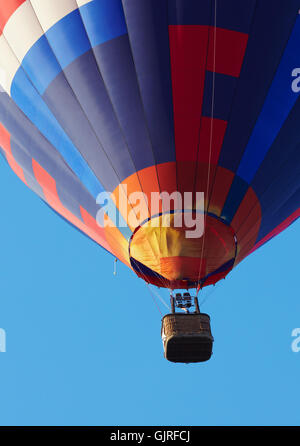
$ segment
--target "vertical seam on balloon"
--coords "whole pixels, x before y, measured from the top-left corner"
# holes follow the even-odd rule
[[[104,79],[100,66],[96,57],[95,56],[94,48],[92,46],[90,38],[88,33],[85,27],[85,24],[81,14],[80,8],[78,8],[81,18],[87,37],[89,41],[94,58],[99,74],[101,77],[106,92],[117,122],[119,126],[120,133],[121,133],[124,140],[125,145],[133,166],[135,172],[138,178],[138,181],[140,185],[141,191],[143,191],[140,179],[138,173],[137,169],[133,160],[126,137],[125,136],[124,131],[117,114],[110,94]],[[127,200],[133,211],[134,211],[134,209],[131,202],[129,201],[127,196]],[[122,183],[119,177],[119,175],[117,175],[117,176],[119,180],[119,186],[123,184]],[[148,207],[147,205],[149,214],[150,216],[149,206]],[[125,192],[124,190],[124,195],[126,195]],[[77,4],[78,4],[77,0],[76,0]],[[136,212],[135,215],[137,215]],[[124,16],[125,18],[125,13]]]
[[[130,151],[129,146],[124,134],[123,129],[119,120],[109,92],[107,87],[98,62],[95,56],[94,49],[91,44],[90,38],[87,31],[85,27],[84,21],[81,16],[80,7],[79,11],[83,26],[90,44],[93,55],[100,75],[103,81],[104,86],[106,91],[112,107],[115,114],[116,119],[119,125],[121,133],[124,139],[125,145],[127,149],[129,156],[131,160],[140,185],[141,190],[143,193],[143,190],[139,175],[138,173]],[[127,198],[127,201],[132,209],[137,219],[137,215],[133,206],[131,202],[128,198],[125,192],[124,187],[117,173],[113,167],[119,181],[119,186],[123,189],[124,194]],[[124,10],[123,10],[124,18],[126,25],[128,31],[127,23],[126,22]],[[150,216],[150,212],[148,202],[147,204],[149,216]],[[154,254],[150,241],[149,244]],[[129,35],[128,33],[128,40],[130,45]],[[112,165],[109,159],[108,159],[111,165]],[[121,8],[123,9],[123,4]],[[131,44],[130,47],[131,49]]]
[[[193,195],[195,196],[197,180],[198,175],[197,174],[198,166],[199,162],[200,144],[202,127],[203,117],[202,115],[203,103],[202,104],[200,114],[200,118],[198,134],[197,150],[196,157],[196,163],[194,177],[193,191]],[[213,18],[212,19],[213,11],[213,6],[212,8],[213,2],[211,5],[211,9],[210,22],[209,20],[210,25],[208,27],[208,31],[207,46],[206,55],[204,75],[204,83],[205,81],[206,71],[208,60],[209,49],[210,43],[210,31],[211,25]],[[203,96],[204,94],[204,89],[203,91]]]
[[[129,32],[128,33],[128,40],[131,52],[131,56],[136,76],[137,85],[139,93],[140,100],[143,111],[144,118],[145,122],[145,127],[146,127],[149,138],[149,140],[153,157],[153,158],[156,174],[160,193],[161,191],[159,179],[157,168],[157,164],[156,159],[153,148],[153,144],[148,124],[147,119],[147,117],[143,101],[140,84],[133,53],[133,50],[130,37]],[[128,31],[128,27],[128,26],[125,13],[123,6],[123,0],[122,2],[122,6],[124,13],[124,18],[126,25]]]
[[[101,69],[97,60],[94,53],[94,48],[91,46],[91,47],[95,60],[99,73],[103,81],[104,86],[106,91],[112,107],[117,121],[119,125],[122,136],[123,136],[125,145],[127,149],[127,151],[132,163],[140,186],[141,191],[143,192],[143,190],[140,178],[137,169],[133,160],[131,152],[126,138],[114,106],[108,89],[105,82],[103,75],[102,77]],[[119,187],[121,187],[123,191],[125,196],[127,197],[127,201],[132,209],[137,219],[137,215],[133,206],[126,193],[125,192],[124,187],[118,174],[117,173],[117,177],[119,178]],[[89,35],[85,29],[86,33],[88,39],[90,43],[91,44]],[[149,215],[150,217],[150,213],[149,206],[146,202],[147,206]],[[149,241],[150,248],[152,249],[154,255],[154,252],[150,243]],[[81,17],[82,21],[85,28],[85,25],[81,15]],[[130,43],[129,39],[129,35],[128,38],[129,43]],[[124,13],[124,17],[125,19],[125,15]],[[127,24],[126,22],[126,26],[127,28]],[[80,8],[79,11],[80,13]]]
[[[150,133],[149,127],[147,122],[147,118],[143,101],[139,82],[138,75],[134,58],[133,53],[132,45],[131,42],[129,32],[128,33],[128,40],[131,51],[131,55],[136,75],[137,84],[141,103],[143,110],[144,114],[145,124],[149,136],[149,140],[152,152],[156,175],[159,188],[159,192],[161,193],[161,189],[159,179],[156,160],[153,148],[153,144]],[[128,26],[126,18],[126,16],[123,5],[123,0],[122,2],[122,6],[124,14],[124,17],[127,29],[128,30]],[[154,255],[154,253],[153,249],[149,241],[149,243]],[[161,250],[159,245],[160,254],[162,255]],[[151,214],[149,210],[149,214],[151,218]],[[143,187],[142,190],[143,192]]]
[[[120,130],[124,140],[127,151],[132,163],[140,185],[141,191],[143,192],[142,185],[138,173],[130,151],[129,146],[124,134],[123,129],[119,120],[114,106],[103,76],[102,77],[101,69],[98,62],[94,52],[94,48],[92,47],[89,35],[85,27],[85,24],[80,11],[80,8],[78,8],[81,19],[85,32],[90,44],[91,48],[95,61],[97,67],[100,75],[103,81],[103,83],[112,107],[115,114],[116,119],[120,127]],[[133,206],[131,202],[128,198],[125,192],[124,187],[119,176],[116,171],[108,157],[103,147],[102,149],[106,155],[108,160],[112,167],[116,175],[119,180],[119,186],[123,189],[124,194],[127,198],[127,201],[134,212],[137,219],[137,215]],[[150,216],[149,206],[147,206],[149,214]],[[129,45],[130,44],[129,35],[128,36]],[[124,18],[125,20],[125,15],[123,10]],[[152,250],[152,248],[149,241],[150,246]],[[125,22],[127,27],[126,19]]]
[[[214,3],[214,52],[213,56],[214,56],[213,60],[214,68],[213,76],[212,97],[211,106],[212,118],[213,118],[214,108],[214,98],[215,76],[215,69],[216,47],[216,30],[217,18],[216,20],[217,14],[217,0],[215,0]],[[205,235],[206,215],[204,208],[204,230],[202,242],[201,252],[197,282],[199,284],[203,260],[205,239]],[[196,191],[196,184],[198,164],[198,159],[200,148],[201,133],[202,123],[202,109],[201,111],[200,122],[198,138],[198,143],[196,163],[196,168],[194,182],[194,195]],[[205,67],[207,66],[208,56],[210,41],[210,28],[209,26],[208,31],[207,51],[206,58]],[[210,150],[208,171],[207,188],[207,192],[209,187],[209,177],[210,163],[211,149],[211,145],[212,139],[210,142]],[[212,22],[212,18],[213,8],[211,10],[211,16],[210,23]],[[212,125],[213,119],[211,120],[211,137],[212,135]],[[205,204],[205,196],[204,198],[204,206]]]
[[[171,68],[171,64],[170,45],[169,24],[169,0],[167,0],[166,3],[166,17],[167,23],[166,23],[168,42],[168,52],[170,71],[170,80],[169,78],[171,89],[172,89],[172,93],[171,98],[172,96],[172,103],[173,109],[174,111],[173,96],[172,81]],[[178,182],[177,161],[176,155],[175,140],[175,124],[174,127],[174,144],[175,160],[176,160],[175,164],[176,170],[175,168],[176,185],[176,189],[178,192]],[[169,286],[167,288],[171,289],[171,284],[169,280],[168,282]],[[160,230],[160,244],[161,242],[162,230],[161,232]]]
[[[241,75],[243,68],[243,67],[245,63],[248,44],[250,35],[251,35],[251,31],[253,27],[257,8],[257,0],[256,1],[253,10],[252,18],[248,33],[248,39],[242,64],[240,72]],[[236,80],[236,85],[235,87],[227,120],[228,124],[229,124],[233,110],[236,97],[237,96],[240,79],[240,74],[239,76]],[[214,178],[212,184],[210,195],[209,194],[208,209],[209,209],[211,198],[213,194],[215,183],[217,171],[216,167],[214,174]],[[223,140],[221,149],[220,150],[218,159],[216,164],[218,165],[224,143],[225,138],[228,130],[228,126],[227,125]]]
[[[171,58],[170,40],[169,25],[169,0],[166,0],[167,14],[167,24],[166,24],[168,31],[167,33],[168,37],[168,51],[170,70],[170,83],[172,103],[173,120],[174,122],[174,107],[173,90],[172,79]],[[174,124],[174,130],[173,128],[174,134],[174,142],[175,150],[174,148],[175,154],[175,167],[176,187],[176,191],[178,191],[178,165],[176,153],[175,129],[175,122]],[[177,13],[177,9],[176,7],[176,11]]]

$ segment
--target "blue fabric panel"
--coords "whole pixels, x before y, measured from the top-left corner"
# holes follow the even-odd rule
[[[257,240],[258,242],[271,232],[275,228],[291,215],[299,208],[300,198],[300,186],[297,191],[285,202],[282,205],[276,212],[268,215],[268,218],[264,219],[261,226]],[[298,217],[295,221],[299,218]]]
[[[239,167],[236,173],[250,183],[269,149],[274,141],[291,110],[295,104],[299,95],[292,90],[292,84],[293,78],[291,75],[293,69],[299,65],[298,51],[300,39],[300,16],[298,16],[296,23],[282,58],[260,114],[250,138]]]
[[[220,165],[234,172],[238,169],[239,164],[267,95],[283,53],[298,15],[299,5],[298,0],[292,0],[288,2],[284,0],[274,0],[271,8],[269,2],[261,1],[257,2],[250,33],[246,52],[227,128],[219,160]]]
[[[204,0],[168,0],[169,14],[169,24],[195,25],[212,25],[212,15],[214,15],[215,7],[216,6],[217,26],[222,28],[241,32],[248,33],[250,25],[256,2],[255,0],[228,0],[224,1]],[[211,19],[208,21],[208,16]]]
[[[237,210],[247,191],[249,186],[243,179],[236,175],[234,178],[221,214],[221,218],[224,218],[227,222],[231,222],[234,217]]]
[[[67,118],[63,116],[68,110],[69,120],[68,128],[72,125],[73,109],[73,101],[69,100],[70,90],[66,84],[66,79],[72,88],[80,105],[99,141],[103,150],[98,150],[98,156],[104,157],[100,180],[108,190],[114,190],[114,187],[134,172],[135,168],[129,153],[124,136],[105,86],[94,57],[93,51],[90,50],[70,64],[63,72],[59,74],[46,91],[44,98],[49,105],[61,118],[65,123]],[[87,148],[80,144],[82,155],[88,159],[86,154]],[[73,135],[75,130],[70,130]],[[108,160],[111,166],[107,166]]]
[[[3,158],[7,164],[7,160],[6,155],[4,150],[0,145],[0,153]]]
[[[299,186],[300,178],[299,172],[300,160],[300,144],[299,146],[300,134],[299,120],[300,112],[300,97],[297,102],[288,118],[285,122],[275,141],[263,161],[252,182],[252,186],[259,198],[262,206],[263,216],[267,214],[267,210],[275,205],[280,206],[286,201],[293,192],[295,187]],[[299,201],[294,203],[296,207],[300,205]]]
[[[54,116],[38,93],[30,82],[21,67],[15,77],[12,86],[12,98],[29,119],[44,136],[55,148],[61,155],[94,197],[96,197],[104,188],[91,170],[70,139],[66,134]]]
[[[151,166],[155,164],[150,138],[147,126],[137,78],[135,68],[132,57],[128,36],[126,35],[105,43],[94,48],[95,57],[100,68],[103,79],[114,108],[116,115],[121,127],[136,171]]]
[[[205,82],[203,99],[202,114],[203,116],[210,117],[212,116],[212,102],[213,84],[214,86],[214,98],[213,117],[219,119],[227,121],[229,117],[230,112],[235,90],[237,83],[237,79],[234,77],[217,73],[213,73],[207,70],[205,77]],[[215,80],[213,82],[213,76],[215,76]]]
[[[10,133],[13,140],[31,158],[35,159],[40,165],[44,167],[51,176],[55,179],[56,183],[69,192],[71,196],[75,197],[82,206],[95,218],[99,208],[94,197],[86,189],[74,173],[62,159],[60,155],[49,142],[26,117],[16,106],[10,98],[6,95],[0,95],[0,120]]]
[[[260,201],[262,209],[262,213],[263,217],[262,222],[262,227],[266,227],[269,232],[278,225],[274,219],[274,215],[277,215],[277,222],[278,220],[282,221],[286,219],[288,215],[284,213],[280,216],[280,210],[284,208],[285,203],[289,202],[292,210],[290,214],[300,207],[299,194],[296,192],[299,191],[300,185],[299,179],[300,177],[300,143],[292,155],[294,156],[281,166],[279,175],[273,178],[269,185],[265,190],[260,197]],[[294,196],[294,203],[291,201]]]
[[[76,9],[58,22],[47,31],[45,35],[60,65],[63,69],[79,56],[83,54],[91,48],[91,46],[82,21],[80,13],[78,9]]]
[[[22,67],[33,84],[41,95],[42,95],[49,84],[62,70],[62,69],[53,53],[45,34],[31,47],[31,48],[28,52],[24,58],[22,62]]]
[[[32,190],[43,199],[45,199],[43,191],[41,187],[37,181],[34,174],[32,164],[32,159],[24,149],[11,138],[11,149],[13,157],[22,168],[27,185]]]
[[[94,46],[114,38],[127,32],[122,7],[120,0],[96,0],[85,5],[81,8],[70,13],[52,27],[33,45],[24,58],[22,62],[22,66],[32,82],[42,96],[49,85],[62,70],[71,63]],[[88,32],[89,36],[85,33]]]
[[[127,33],[127,29],[121,0],[95,0],[83,6],[79,9],[91,46],[93,47]]]
[[[62,127],[65,133],[69,136],[77,150],[78,155],[82,157],[101,183],[103,189],[107,191],[113,191],[118,185],[120,181],[108,157],[105,153],[102,145],[98,138],[81,105],[78,101],[65,76],[60,74],[48,88],[43,96],[44,101]]]

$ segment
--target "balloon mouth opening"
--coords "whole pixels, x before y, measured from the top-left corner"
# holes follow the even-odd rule
[[[189,211],[191,219],[195,217],[195,210],[160,214],[151,218],[135,229],[129,244],[129,257],[131,265],[136,274],[148,283],[161,287],[172,289],[185,289],[201,287],[214,284],[223,278],[230,272],[234,265],[237,253],[237,239],[233,230],[225,221],[214,215],[206,213],[199,217],[197,229],[191,230],[190,220],[184,218]]]

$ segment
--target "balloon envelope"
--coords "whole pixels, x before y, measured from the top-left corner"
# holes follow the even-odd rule
[[[244,258],[294,222],[300,216],[300,100],[300,63],[299,59],[300,21],[298,0],[273,0],[272,4],[263,0],[26,0],[0,0],[0,150],[15,174],[60,215],[134,270],[143,279],[158,286],[188,288],[216,283]],[[194,238],[187,238],[188,225],[176,226],[175,215],[179,213],[182,217],[196,208],[196,192],[203,192],[204,233]],[[149,204],[153,193],[193,193],[190,205],[172,199],[170,209],[153,209]],[[144,203],[135,203],[135,192],[143,193]],[[98,217],[105,209],[105,225],[99,225]],[[163,222],[168,213],[170,225],[166,227]],[[105,204],[99,198],[107,191]]]

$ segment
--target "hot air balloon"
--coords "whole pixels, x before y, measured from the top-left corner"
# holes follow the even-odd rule
[[[0,151],[15,174],[61,216],[130,268],[147,283],[172,290],[200,289],[218,282],[247,256],[293,223],[300,216],[300,152],[299,139],[300,99],[300,21],[298,0],[227,0],[0,0]],[[179,334],[172,324],[168,340],[164,329],[165,349],[168,341],[181,336],[181,362],[193,362],[193,354],[184,358],[189,331],[186,316],[193,321],[194,346],[204,339],[208,353],[212,342],[208,319],[199,311],[197,300],[195,313],[189,312],[190,295],[171,295],[172,317],[180,316],[184,323]],[[187,236],[190,226],[183,217],[202,218],[203,228],[198,235]],[[169,196],[168,206],[150,206],[153,194]],[[178,307],[185,309],[188,314],[174,313]],[[137,204],[137,193],[145,199]],[[180,199],[190,193],[188,201]],[[176,346],[172,358],[176,362]],[[178,216],[184,223],[177,225]]]

